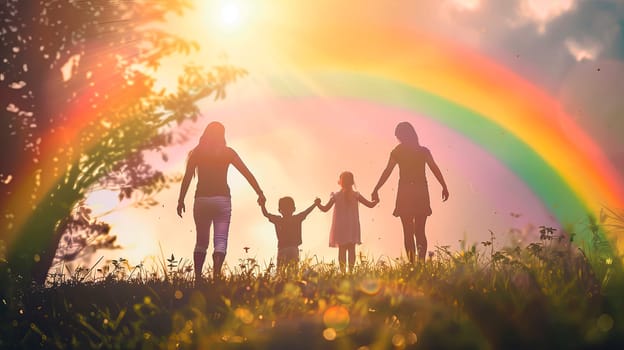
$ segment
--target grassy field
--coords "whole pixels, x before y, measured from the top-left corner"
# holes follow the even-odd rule
[[[557,349],[620,348],[624,342],[624,275],[620,259],[601,252],[596,248],[580,249],[554,231],[543,228],[541,241],[527,245],[495,250],[491,240],[453,252],[447,247],[437,247],[424,264],[413,266],[397,259],[359,260],[354,273],[344,274],[334,265],[306,258],[298,268],[277,274],[271,266],[259,266],[253,258],[241,260],[220,282],[208,281],[195,285],[188,265],[173,256],[165,260],[159,273],[147,272],[142,266],[130,266],[122,259],[90,269],[78,269],[70,276],[50,276],[50,286],[22,290],[4,286],[0,309],[0,348],[151,349],[295,349],[312,348],[335,349],[519,349],[542,348]]]

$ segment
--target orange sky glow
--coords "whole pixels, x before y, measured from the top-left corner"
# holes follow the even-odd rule
[[[557,222],[537,197],[514,173],[468,138],[421,115],[367,101],[338,99],[318,91],[318,96],[307,98],[284,98],[272,88],[271,81],[277,76],[291,75],[296,80],[306,82],[306,76],[282,49],[294,40],[284,28],[301,23],[322,31],[324,20],[351,20],[355,23],[392,22],[399,26],[429,25],[435,20],[451,34],[455,29],[451,14],[479,10],[482,1],[446,1],[444,6],[405,1],[355,7],[353,2],[318,1],[307,3],[288,1],[202,1],[182,18],[172,18],[167,28],[200,43],[201,51],[190,56],[165,61],[159,73],[159,84],[166,88],[175,85],[175,77],[185,62],[212,64],[227,62],[246,68],[250,74],[229,88],[225,101],[206,100],[201,103],[202,118],[195,123],[186,123],[179,127],[190,136],[190,141],[168,150],[170,161],[165,163],[154,160],[168,174],[182,174],[185,158],[208,122],[218,120],[225,124],[227,144],[235,149],[256,177],[266,195],[268,211],[277,213],[277,200],[284,195],[293,196],[298,210],[304,210],[318,196],[325,202],[331,192],[338,190],[338,173],[347,170],[354,172],[357,190],[368,198],[395,144],[394,128],[399,121],[410,121],[415,127],[422,144],[430,148],[449,185],[450,199],[442,204],[440,187],[431,173],[427,173],[433,213],[426,224],[430,252],[437,246],[459,247],[461,240],[476,244],[490,238],[490,231],[495,233],[499,247],[513,239],[535,239],[538,225],[556,226]],[[175,213],[179,184],[175,184],[155,197],[161,204],[148,210],[130,207],[113,211],[102,219],[111,223],[123,250],[99,251],[86,264],[94,262],[101,256],[109,259],[124,257],[133,265],[143,261],[148,265],[160,259],[161,255],[191,258],[196,233],[190,209],[181,220]],[[232,267],[245,257],[256,258],[262,267],[276,257],[277,242],[273,226],[261,215],[253,190],[232,167],[229,176],[233,206],[227,262]],[[380,192],[381,203],[372,210],[361,206],[362,245],[356,248],[370,259],[393,259],[404,254],[400,220],[392,216],[398,174],[396,170]],[[337,250],[328,247],[331,214],[314,210],[303,223],[302,256],[330,262],[337,258]],[[574,1],[562,1],[560,5],[542,9],[536,1],[525,1],[516,21],[536,23],[538,30],[547,30],[549,20],[572,9]],[[98,192],[90,196],[88,201],[96,211],[106,211],[119,205],[114,193]],[[479,36],[465,31],[463,39],[467,46],[478,45]],[[192,208],[195,180],[186,199],[187,210]]]

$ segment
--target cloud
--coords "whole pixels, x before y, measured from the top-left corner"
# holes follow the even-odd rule
[[[583,44],[574,39],[568,39],[565,41],[565,45],[574,58],[578,61],[587,60],[595,60],[599,54],[602,49],[601,45],[595,42],[591,42]]]
[[[541,34],[545,33],[546,29],[546,25],[554,19],[574,9],[576,4],[574,0],[552,0],[548,1],[538,0],[521,0],[519,6],[519,15],[524,19],[534,23],[538,26],[538,32]]]
[[[624,90],[624,62],[617,60],[598,60],[596,61],[582,61],[574,65],[564,79],[556,96],[564,109],[568,112],[578,125],[596,141],[613,164],[619,170],[624,182],[624,143],[622,143],[621,136],[624,132],[624,120],[621,116],[621,112],[624,108],[624,101],[618,92]]]
[[[428,22],[424,22],[428,29],[440,33],[489,56],[551,92],[556,92],[570,69],[583,60],[616,59],[624,59],[624,37],[622,33],[624,20],[624,2],[616,0],[591,1],[587,0],[513,0],[507,1],[481,0],[478,7],[472,11],[460,11],[449,7],[448,3],[461,3],[449,0],[446,5],[446,12]],[[439,4],[440,10],[445,7]]]
[[[479,8],[481,4],[481,0],[449,0],[449,4],[451,7],[461,11],[473,11]]]
[[[502,1],[482,0],[478,8],[472,11],[461,11],[447,7],[445,14],[427,22],[428,29],[453,39],[486,55],[558,98],[565,111],[571,115],[579,125],[604,151],[606,155],[620,172],[624,182],[624,144],[620,138],[624,133],[624,118],[620,118],[624,106],[618,92],[624,90],[624,2],[620,0],[555,0],[551,1],[531,0]]]

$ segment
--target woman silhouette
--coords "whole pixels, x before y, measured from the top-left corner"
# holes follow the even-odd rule
[[[226,146],[224,126],[218,122],[211,122],[207,126],[196,147],[188,155],[185,174],[182,181],[177,208],[177,213],[181,218],[185,208],[184,199],[191,181],[196,171],[198,178],[193,210],[193,214],[196,227],[196,243],[193,254],[195,277],[198,282],[201,278],[202,270],[209,243],[211,225],[214,225],[214,233],[213,274],[215,279],[219,278],[226,253],[231,213],[231,204],[230,191],[227,182],[227,171],[231,163],[246,179],[258,195],[258,200],[266,200],[255,178],[235,151],[231,148]]]
[[[447,187],[441,172],[428,149],[419,145],[418,137],[412,125],[408,122],[400,122],[395,129],[395,135],[400,143],[391,152],[388,163],[381,175],[378,182],[373,191],[372,196],[373,201],[379,201],[378,191],[387,180],[397,163],[399,167],[399,183],[397,192],[396,205],[393,215],[400,217],[402,223],[404,236],[404,244],[409,261],[413,264],[417,247],[419,260],[424,262],[427,249],[427,242],[425,234],[426,219],[431,213],[429,194],[425,172],[425,164],[427,164],[442,187],[442,200],[446,201],[449,196]],[[416,247],[414,243],[414,236],[416,240]]]

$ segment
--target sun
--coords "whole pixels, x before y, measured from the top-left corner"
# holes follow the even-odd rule
[[[220,6],[218,13],[218,18],[220,26],[224,29],[233,30],[239,28],[243,22],[244,12],[241,4],[234,1],[223,1]]]

